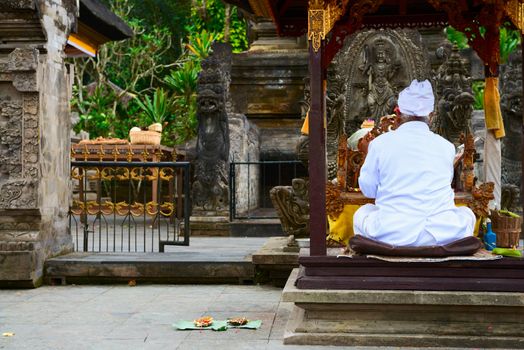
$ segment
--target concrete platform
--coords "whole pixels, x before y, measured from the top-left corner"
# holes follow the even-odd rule
[[[251,257],[253,253],[262,247],[268,238],[195,237],[191,237],[191,246],[166,246],[166,253],[84,253],[78,252],[46,260],[45,269],[45,279],[47,283],[55,284],[72,283],[105,283],[126,282],[133,280],[160,283],[224,283],[247,284],[254,283],[255,271]]]
[[[294,302],[294,308],[288,322],[284,336],[284,344],[313,345],[427,347],[461,347],[523,349],[524,342],[524,293],[494,292],[466,292],[383,290],[353,290],[297,289],[295,285],[299,269],[294,269],[283,291],[282,302]]]

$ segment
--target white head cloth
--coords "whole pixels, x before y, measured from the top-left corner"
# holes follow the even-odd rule
[[[434,110],[434,96],[431,84],[428,80],[421,81],[413,80],[409,86],[400,92],[398,99],[398,106],[401,113],[410,116],[418,116],[422,117],[427,116]]]

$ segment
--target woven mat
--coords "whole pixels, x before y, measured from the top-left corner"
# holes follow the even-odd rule
[[[194,325],[193,321],[178,321],[172,325],[174,329],[181,330],[205,330],[224,331],[231,328],[253,329],[257,329],[261,327],[262,321],[260,320],[253,320],[244,325],[236,326],[228,324],[227,320],[214,320],[210,326],[204,327],[199,327]]]
[[[392,262],[435,262],[458,261],[488,261],[501,259],[503,257],[500,255],[495,255],[483,249],[481,249],[473,255],[465,256],[459,256],[441,257],[443,258],[435,257],[404,257],[372,255],[366,255],[367,258],[375,259],[383,261]],[[354,254],[350,252],[346,254],[337,255],[337,258],[352,258]]]

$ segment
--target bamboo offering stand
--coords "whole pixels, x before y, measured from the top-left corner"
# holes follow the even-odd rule
[[[325,122],[326,79],[327,67],[343,45],[345,37],[363,28],[392,28],[443,27],[450,25],[466,34],[468,42],[485,64],[487,102],[485,106],[486,119],[502,122],[495,117],[501,112],[497,99],[497,79],[500,60],[499,45],[499,28],[506,22],[523,33],[524,25],[524,4],[521,0],[227,0],[261,17],[271,18],[281,36],[300,36],[306,34],[309,42],[309,72],[310,86],[309,137],[310,252],[299,256],[300,269],[291,274],[283,294],[283,300],[296,303],[283,340],[287,344],[399,346],[415,346],[524,348],[524,260],[505,258],[489,261],[451,261],[439,263],[389,262],[371,259],[366,257],[338,258],[337,253],[326,249],[327,218],[326,193],[326,137]],[[490,122],[487,133],[498,139],[504,135],[502,129]],[[524,151],[521,158],[524,165]]]

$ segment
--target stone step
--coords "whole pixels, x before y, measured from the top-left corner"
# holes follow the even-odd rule
[[[241,220],[234,221],[230,223],[230,237],[262,237],[285,236],[279,219],[245,219]]]
[[[195,255],[190,252],[185,253],[83,253],[78,252],[47,260],[45,264],[45,279],[48,284],[110,283],[127,282],[134,279],[138,282],[159,283],[186,283],[197,284],[217,283],[250,284],[254,282],[254,266],[251,261],[250,257],[240,257],[234,254],[223,254],[219,257],[208,257]]]
[[[148,252],[77,252],[46,260],[45,275],[47,282],[62,283],[82,283],[127,282],[132,279],[142,282],[169,283],[254,283],[255,269],[252,263],[252,255],[260,249],[266,242],[267,238],[199,237],[191,237],[190,246],[165,246],[166,253]]]

